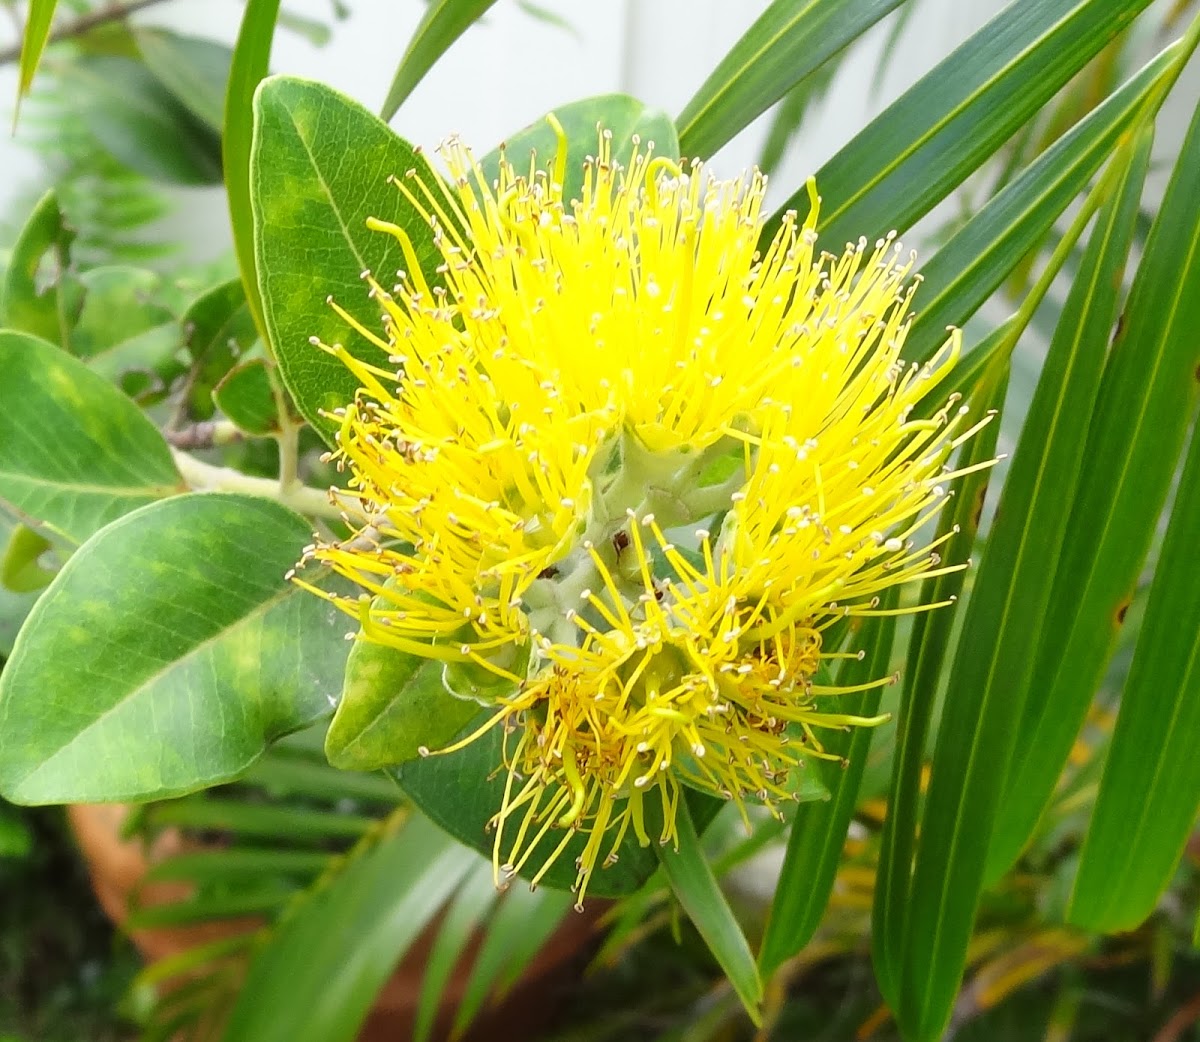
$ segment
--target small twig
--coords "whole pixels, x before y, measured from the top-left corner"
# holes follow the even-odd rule
[[[47,40],[47,44],[80,36],[99,26],[112,21],[123,20],[133,13],[162,2],[164,0],[129,0],[125,3],[112,4],[62,24],[51,32]],[[16,44],[0,52],[0,66],[13,63],[19,60],[23,46],[19,40]]]

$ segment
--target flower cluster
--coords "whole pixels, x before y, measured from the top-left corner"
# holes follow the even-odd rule
[[[446,186],[401,178],[397,188],[432,227],[441,258],[436,285],[428,282],[401,227],[371,222],[400,241],[409,267],[391,290],[369,280],[383,317],[382,337],[344,317],[389,355],[386,370],[322,344],[356,374],[362,391],[338,416],[337,463],[351,475],[339,498],[358,525],[352,538],[318,544],[309,553],[365,590],[359,599],[327,595],[361,620],[360,638],[447,663],[447,674],[467,669],[496,680],[488,722],[443,754],[502,727],[507,784],[493,823],[496,873],[503,883],[553,836],[535,883],[580,831],[586,836],[575,886],[581,899],[596,868],[614,859],[630,831],[641,842],[672,842],[682,785],[694,786],[744,805],[789,800],[806,758],[826,756],[819,730],[878,722],[838,712],[839,688],[821,682],[821,663],[862,652],[837,648],[826,636],[838,618],[877,614],[880,590],[946,571],[934,545],[918,546],[917,532],[945,501],[949,453],[970,434],[954,395],[929,419],[910,415],[954,364],[956,335],[928,366],[904,366],[900,356],[909,320],[911,262],[891,239],[853,244],[840,257],[817,252],[817,194],[803,223],[789,213],[764,245],[763,176],[717,181],[696,161],[685,167],[637,146],[625,166],[613,161],[609,134],[602,132],[577,200],[564,199],[565,141],[552,168],[519,172],[505,160],[491,180],[456,141],[443,149],[450,176]]]

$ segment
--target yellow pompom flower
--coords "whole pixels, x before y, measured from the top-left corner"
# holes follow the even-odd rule
[[[309,552],[365,591],[358,599],[323,593],[361,621],[359,638],[446,662],[446,687],[461,697],[490,689],[456,682],[465,673],[494,679],[493,711],[482,728],[440,754],[452,754],[494,727],[503,728],[506,787],[493,821],[495,872],[502,885],[540,851],[536,883],[579,832],[586,834],[575,886],[581,899],[596,868],[612,861],[630,832],[641,842],[673,842],[681,785],[694,786],[744,806],[790,799],[807,757],[827,757],[819,730],[877,723],[838,712],[840,689],[819,681],[821,663],[862,653],[826,645],[826,633],[839,618],[877,614],[879,591],[953,569],[916,535],[945,500],[951,449],[972,434],[953,395],[931,419],[910,419],[914,406],[944,379],[958,354],[957,334],[928,366],[901,362],[912,294],[911,262],[889,238],[833,256],[816,251],[817,192],[803,224],[789,213],[765,250],[760,245],[765,178],[756,172],[734,181],[717,181],[696,161],[685,167],[637,147],[625,168],[614,162],[607,133],[585,168],[581,199],[564,199],[565,141],[552,168],[519,172],[503,159],[492,183],[460,143],[446,145],[448,190],[410,178],[396,181],[401,194],[430,222],[441,257],[436,286],[427,283],[403,229],[375,219],[372,226],[399,239],[410,266],[391,291],[369,280],[383,317],[381,337],[346,319],[388,353],[393,369],[369,365],[337,345],[325,347],[355,373],[362,389],[354,402],[338,412],[337,464],[350,472],[349,491],[336,494],[359,528],[351,538],[317,545]],[[656,799],[657,836],[647,826],[645,800]]]

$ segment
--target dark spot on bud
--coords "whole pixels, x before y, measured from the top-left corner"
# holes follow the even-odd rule
[[[622,529],[616,532],[612,539],[614,548],[618,554],[622,553],[630,544],[631,540],[629,533]]]
[[[539,571],[537,578],[542,579],[551,579],[557,577],[559,573],[558,569],[555,565],[551,565]]]
[[[1118,627],[1123,625],[1131,602],[1127,599],[1119,605],[1115,613],[1115,620]]]

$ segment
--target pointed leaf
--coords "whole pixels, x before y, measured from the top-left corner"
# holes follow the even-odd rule
[[[332,765],[347,770],[374,770],[416,759],[422,746],[432,749],[444,748],[481,710],[478,703],[451,695],[443,683],[443,663],[410,655],[386,646],[359,640],[353,645],[347,663],[342,697],[326,737],[326,753]]]
[[[71,268],[71,247],[76,235],[67,225],[54,191],[50,190],[39,201],[17,238],[4,277],[1,315],[4,326],[39,337],[66,348],[83,304],[83,290]]]
[[[1088,929],[1112,932],[1132,930],[1149,917],[1173,876],[1193,829],[1200,801],[1200,758],[1194,754],[1200,742],[1200,661],[1200,587],[1194,571],[1196,533],[1200,531],[1200,434],[1195,434],[1172,513],[1104,769],[1093,817],[1084,843],[1068,911],[1069,920]]]
[[[0,678],[0,791],[16,802],[112,801],[168,796],[229,780],[247,768],[272,740],[326,714],[345,664],[344,622],[335,608],[288,583],[284,577],[312,535],[309,523],[271,501],[238,495],[189,494],[154,503],[107,526],[71,557],[32,611]]]
[[[1100,684],[1134,594],[1169,488],[1200,390],[1200,348],[1189,330],[1200,320],[1200,229],[1195,218],[1195,200],[1200,192],[1200,118],[1196,116],[1189,131],[1159,213],[1151,229],[1108,361],[1089,432],[1083,467],[1071,510],[1070,535],[1055,574],[1054,588],[1036,655],[1031,690],[1040,694],[1028,703],[1021,724],[1021,755],[1014,765],[1013,783],[1026,778],[1033,787],[1027,796],[1043,808]]]
[[[1085,64],[1132,21],[1149,0],[1016,0],[885,110],[819,171],[816,179],[824,201],[818,230],[828,243],[836,245],[865,236],[871,241],[893,229],[903,232],[974,172]],[[808,212],[807,192],[802,188],[777,212],[776,221],[788,209]]]
[[[919,313],[906,340],[906,357],[925,361],[944,343],[946,326],[962,326],[1043,239],[1061,215],[1095,175],[1142,110],[1146,98],[1169,73],[1179,51],[1177,44],[1165,49],[1066,134],[985,205],[923,266]]]
[[[679,145],[674,124],[665,112],[649,107],[632,97],[622,94],[607,94],[584,99],[555,108],[552,113],[559,121],[567,138],[568,154],[564,190],[564,199],[577,199],[581,196],[584,177],[584,159],[596,153],[599,127],[612,134],[612,157],[615,162],[627,165],[634,150],[634,137],[643,152],[652,142],[654,155],[678,159]],[[506,138],[504,148],[507,159],[519,171],[528,169],[531,155],[536,154],[540,166],[544,168],[554,164],[558,142],[553,128],[544,117]],[[498,172],[500,154],[498,148],[480,160],[480,166],[490,178]]]
[[[1071,512],[1065,505],[1073,501],[1085,462],[1089,423],[1095,405],[1120,300],[1112,287],[1119,286],[1136,224],[1153,135],[1145,132],[1104,209],[1100,212],[1053,337],[1010,470],[999,528],[1021,527],[1023,550],[1034,562],[1025,579],[1014,591],[1013,600],[1021,616],[1032,615],[1030,635],[1049,632],[1048,612],[1055,567],[1076,533],[1070,524]],[[1033,686],[1031,673],[1008,670],[1005,675],[1006,697],[1025,703],[1013,763],[998,811],[987,862],[986,885],[994,883],[1015,861],[1050,798],[1069,751],[1063,745],[1029,741],[1025,723],[1035,721],[1047,708],[1060,715],[1065,709],[1055,691]],[[1032,659],[1038,641],[1033,636],[1024,657]]]
[[[1045,611],[1051,595],[1051,576],[1070,527],[1061,496],[1073,486],[1083,448],[1070,440],[1086,423],[1095,396],[1098,366],[1114,311],[1110,294],[1122,257],[1105,258],[1109,224],[1101,224],[1102,234],[1090,246],[1089,279],[1076,284],[1073,294],[1081,310],[1092,293],[1109,303],[1086,329],[1070,325],[1057,340],[1030,417],[1030,441],[1023,438],[990,532],[949,680],[933,763],[909,905],[904,988],[898,1013],[899,1021],[914,1038],[937,1039],[949,1019],[964,967],[993,827],[1014,753],[1024,699],[1032,687],[1033,653],[1042,634],[1052,631]],[[1135,187],[1121,196],[1122,207],[1106,212],[1107,220],[1127,227],[1137,203],[1139,180],[1135,170]],[[1074,361],[1085,373],[1064,389]],[[1047,444],[1059,430],[1065,431],[1062,442]],[[1107,259],[1107,270],[1096,270]]]
[[[102,377],[54,346],[20,333],[0,332],[0,451],[0,499],[25,516],[45,524],[74,542],[80,542],[114,519],[139,506],[184,490],[166,442],[142,412]]]
[[[806,79],[903,1],[897,0],[837,0],[828,3],[816,0],[775,0],[726,55],[678,117],[681,147],[686,156],[708,157],[798,84]]]
[[[429,70],[454,42],[494,4],[497,0],[430,0],[398,68],[382,108],[381,115],[383,120],[390,121],[400,106]]]
[[[746,939],[705,858],[693,820],[685,802],[681,801],[676,820],[679,846],[656,844],[655,848],[667,879],[675,896],[721,966],[752,1020],[759,1024],[762,987],[757,966]],[[647,822],[654,835],[661,831]],[[656,808],[657,802],[650,800],[647,807]]]
[[[445,1000],[444,993],[469,942],[489,916],[499,896],[493,880],[490,866],[481,860],[465,879],[449,906],[439,926],[423,973],[414,1030],[414,1042],[427,1042],[431,1037],[439,1009]]]
[[[816,932],[829,900],[849,826],[856,807],[860,785],[874,733],[872,728],[856,727],[847,732],[836,732],[824,741],[827,752],[844,758],[844,764],[820,761],[818,767],[831,793],[829,800],[803,803],[796,812],[757,962],[763,977],[769,979],[784,961],[800,951]],[[856,634],[853,628],[849,648],[862,650],[865,658],[848,660],[837,674],[837,685],[857,685],[885,678],[890,661],[895,621],[894,615],[853,620],[861,626]],[[837,712],[872,717],[878,712],[882,687],[838,697]],[[892,587],[881,596],[881,609],[896,607],[896,587]]]
[[[272,349],[264,314],[254,230],[252,172],[255,117],[253,102],[260,83],[268,74],[270,54],[281,0],[247,0],[229,70],[225,96],[222,135],[222,165],[235,251],[246,301],[255,326],[266,344]]]
[[[291,847],[327,845],[331,840],[356,840],[377,826],[378,820],[371,816],[275,803],[254,803],[236,799],[222,799],[202,794],[182,799],[155,802],[143,811],[145,824],[150,830],[170,826],[194,830],[215,830],[234,833],[238,836],[286,842]]]
[[[566,892],[547,890],[534,891],[524,887],[515,887],[505,893],[495,913],[486,925],[483,939],[455,1017],[452,1033],[456,1037],[469,1026],[492,993],[512,984],[567,915],[571,914],[572,896]]]
[[[427,277],[436,278],[432,229],[387,179],[414,172],[431,187],[440,183],[424,158],[363,107],[321,84],[278,75],[264,81],[255,97],[255,140],[251,163],[251,192],[254,204],[256,261],[268,335],[286,384],[303,416],[329,441],[335,426],[322,413],[353,401],[359,383],[346,367],[311,343],[314,337],[328,344],[343,343],[357,358],[387,366],[387,355],[355,332],[326,304],[329,296],[368,329],[381,329],[378,307],[370,300],[361,274],[369,269],[390,285],[397,270],[408,266],[400,245],[393,236],[366,228],[368,216],[393,221],[405,229]]]
[[[270,943],[253,960],[222,1037],[223,1042],[352,1042],[379,990],[403,955],[425,928],[478,859],[458,847],[431,824],[417,816],[400,827],[390,824],[374,847],[353,857],[348,867],[332,883],[312,895],[278,927]]]
[[[19,79],[17,105],[18,113],[21,98],[29,92],[41,58],[49,38],[57,0],[30,0],[27,13],[19,63]]]
[[[906,958],[905,931],[923,771],[926,761],[926,750],[942,669],[950,649],[957,604],[915,615],[903,672],[904,682],[898,715],[889,804],[882,835],[872,920],[872,955],[876,978],[889,1006],[894,1010],[900,1005],[900,982]],[[950,536],[941,554],[946,562],[968,562],[983,510],[991,472],[985,469],[966,475],[952,494],[956,499],[941,513],[936,537]],[[973,421],[1002,405],[1007,385],[1007,375],[994,359],[990,369],[986,369],[971,401]],[[961,448],[958,464],[962,469],[994,459],[1000,423],[994,420]],[[962,594],[967,572],[957,571],[924,581],[918,598],[922,604],[957,600]],[[1007,334],[1005,326],[973,353],[988,358],[994,345],[1002,345]]]

